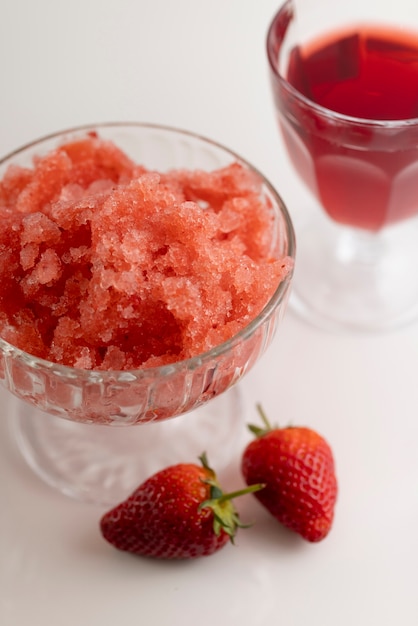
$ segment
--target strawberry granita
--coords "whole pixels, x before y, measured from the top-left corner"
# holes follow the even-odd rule
[[[90,132],[84,138],[64,144],[44,156],[35,158],[31,167],[9,166],[0,184],[0,337],[33,355],[58,363],[84,369],[121,370],[151,367],[179,361],[205,352],[233,336],[257,316],[290,270],[291,259],[272,257],[274,231],[272,207],[262,193],[262,182],[256,174],[237,162],[215,171],[174,170],[166,172],[155,172],[135,163],[114,144]]]

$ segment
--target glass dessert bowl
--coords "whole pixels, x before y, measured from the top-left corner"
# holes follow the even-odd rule
[[[17,332],[5,323],[0,341],[0,381],[14,396],[10,425],[19,449],[29,466],[47,483],[72,497],[105,505],[112,504],[129,494],[138,482],[167,463],[185,461],[206,450],[213,464],[225,462],[237,438],[236,425],[240,423],[239,393],[235,385],[256,362],[269,345],[285,311],[292,278],[295,244],[292,222],[280,197],[267,180],[245,161],[221,145],[191,133],[171,128],[139,123],[116,123],[83,127],[55,134],[35,142],[4,158],[0,163],[0,178],[26,171],[44,155],[52,154],[60,145],[84,146],[83,141],[108,141],[141,166],[132,177],[133,182],[144,173],[182,171],[211,172],[232,166],[252,176],[251,188],[269,215],[269,227],[257,233],[258,222],[251,225],[250,239],[260,239],[266,251],[266,265],[257,269],[267,275],[271,266],[280,267],[274,287],[265,302],[259,303],[253,318],[248,315],[232,335],[192,355],[179,349],[165,360],[160,352],[147,354],[142,367],[126,357],[122,367],[112,367],[112,361],[95,362],[93,354],[121,358],[121,350],[106,343],[94,349],[79,348],[80,336],[74,323],[58,348],[59,339],[52,340],[48,352],[34,353],[11,340]],[[43,288],[43,302],[50,302],[56,285],[75,258],[88,253],[86,245],[71,248],[61,255],[66,266],[53,278],[55,265],[46,263],[53,247],[48,245],[43,253],[38,247],[28,262],[28,236],[31,251],[39,233],[31,212],[20,257],[31,271],[15,283],[26,292]],[[104,305],[98,295],[91,305],[89,324],[100,323],[100,319],[115,319],[115,309],[121,318],[128,317],[126,310],[113,301]],[[67,203],[69,193],[74,193],[79,206],[94,206],[88,194],[78,199],[79,188],[70,183],[61,194]],[[66,352],[78,348],[74,365],[44,356]],[[207,209],[208,201],[196,197],[193,201],[186,199],[180,206],[189,210]],[[184,290],[177,287],[174,292],[181,295],[169,305],[174,309],[177,305],[179,320],[187,308],[187,300],[181,300]],[[23,336],[39,326],[39,311],[32,302],[30,308],[34,313]],[[100,181],[97,197],[104,198],[114,183]],[[164,336],[166,323],[153,309],[158,334]],[[128,344],[137,331],[122,320],[122,328],[126,328],[124,341]],[[147,343],[152,325],[149,321],[135,351]],[[166,270],[157,275],[156,283],[173,285]],[[158,268],[171,246],[158,246]],[[56,204],[61,219],[68,220],[67,204]],[[100,247],[111,227],[103,222],[100,228]],[[131,256],[139,255],[142,247],[138,244],[128,250]],[[72,294],[65,306],[78,306],[76,295]],[[221,235],[235,241],[230,226]],[[131,279],[133,273],[125,269],[122,275]],[[123,194],[127,188],[131,182],[123,179]],[[14,300],[12,291],[2,299]],[[89,258],[88,268],[99,261]],[[177,181],[169,193],[176,193]],[[33,285],[34,277],[39,279],[36,289]],[[173,242],[183,235],[174,233]],[[178,417],[193,412],[196,416]],[[49,201],[47,211],[55,204]]]

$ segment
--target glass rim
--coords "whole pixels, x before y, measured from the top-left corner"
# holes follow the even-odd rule
[[[189,358],[158,366],[119,370],[109,369],[86,369],[60,364],[31,354],[17,347],[0,337],[0,350],[3,354],[17,359],[34,368],[46,370],[63,378],[74,379],[84,379],[93,381],[135,379],[168,375],[183,369],[192,370],[202,366],[206,362],[221,356],[252,335],[271,315],[284,299],[290,286],[294,268],[291,268],[257,316],[248,324],[232,337],[209,350]],[[50,133],[25,144],[0,158],[0,166],[9,160],[11,165],[14,157],[49,140],[58,139],[66,134],[86,132],[106,128],[142,128],[186,136],[216,148],[226,153],[238,162],[257,174],[276,202],[276,209],[283,220],[285,228],[287,247],[287,256],[294,260],[296,251],[296,239],[293,224],[287,208],[281,196],[269,180],[254,166],[239,154],[220,143],[201,134],[173,126],[137,121],[102,122],[81,125]]]
[[[286,0],[274,15],[267,30],[266,43],[267,55],[270,68],[274,75],[279,81],[283,88],[293,97],[301,103],[307,108],[312,109],[323,117],[340,124],[344,124],[348,126],[359,126],[377,128],[386,128],[389,130],[400,130],[414,126],[418,126],[418,117],[392,120],[392,119],[375,120],[373,119],[352,116],[337,112],[327,108],[317,103],[305,96],[285,79],[277,68],[277,59],[274,58],[272,40],[275,35],[276,24],[287,9],[294,17],[293,4],[293,0]]]

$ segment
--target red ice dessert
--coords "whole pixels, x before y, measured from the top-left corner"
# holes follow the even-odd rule
[[[272,209],[261,193],[261,180],[239,163],[211,172],[181,170],[164,173],[150,171],[135,163],[112,143],[90,133],[86,138],[65,144],[45,156],[36,158],[31,169],[11,165],[0,183],[0,337],[33,355],[58,363],[84,369],[121,370],[157,366],[189,358],[204,352],[230,338],[257,316],[291,268],[291,260],[272,258],[273,216]]]

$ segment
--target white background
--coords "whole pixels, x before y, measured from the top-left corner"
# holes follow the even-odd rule
[[[255,418],[254,403],[260,400],[274,421],[302,423],[321,431],[332,444],[336,459],[340,491],[333,531],[322,543],[311,546],[277,525],[252,498],[242,500],[242,515],[257,522],[252,529],[240,532],[237,542],[212,557],[184,563],[153,562],[116,552],[101,539],[97,523],[104,509],[65,498],[40,482],[22,463],[9,439],[6,419],[11,408],[6,392],[0,395],[0,626],[140,626],[162,626],[225,623],[242,626],[353,626],[390,625],[415,626],[418,622],[417,574],[418,550],[418,386],[417,382],[418,322],[398,331],[379,335],[332,334],[320,331],[295,318],[290,308],[270,350],[241,384],[247,414]],[[178,126],[216,139],[252,162],[277,186],[296,221],[308,199],[287,163],[276,126],[269,90],[265,52],[265,33],[278,3],[274,0],[74,0],[65,3],[59,0],[3,0],[0,23],[0,155],[33,139],[74,125],[104,121],[146,121]],[[228,469],[228,477],[241,485],[238,454]]]

